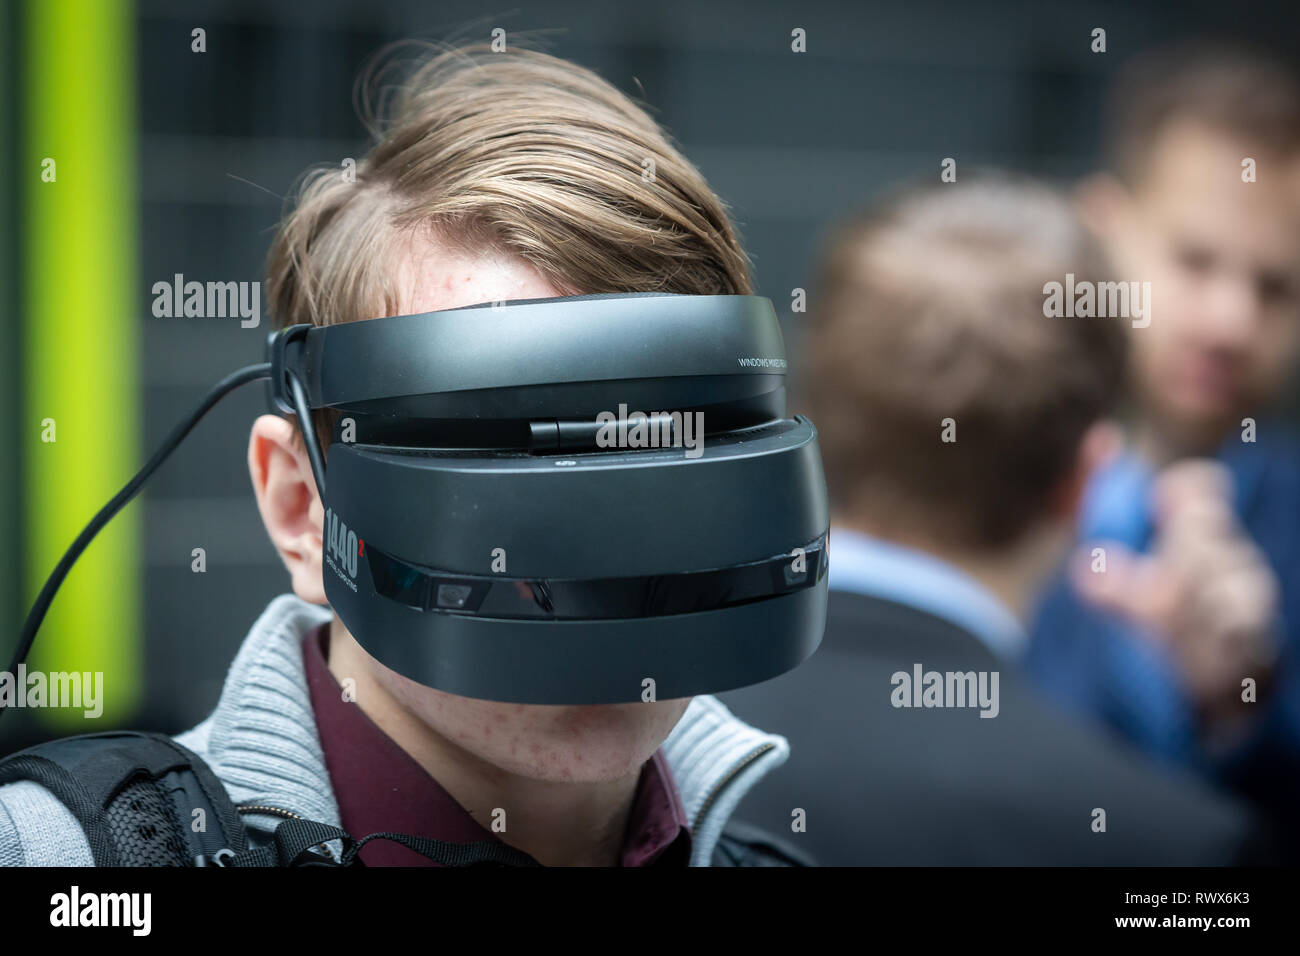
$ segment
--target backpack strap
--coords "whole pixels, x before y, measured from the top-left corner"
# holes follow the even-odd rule
[[[254,846],[228,857],[221,865],[228,867],[289,867],[312,866],[335,867],[365,867],[359,856],[360,849],[373,840],[389,840],[401,844],[445,867],[497,866],[536,867],[541,865],[526,853],[497,841],[482,841],[471,843],[454,843],[407,834],[376,832],[357,840],[340,828],[319,822],[299,818],[288,820],[278,826],[271,841],[264,845]],[[343,848],[340,862],[316,852],[316,847],[338,839]]]
[[[269,837],[251,841],[239,812],[263,812],[274,807],[236,806],[204,759],[163,733],[116,731],[66,737],[44,743],[0,759],[0,785],[26,780],[38,783],[61,801],[81,824],[96,866],[221,866],[225,867],[364,866],[357,853],[375,838],[395,841],[445,866],[539,866],[537,860],[501,842],[454,844],[406,834],[374,833],[356,841],[342,829],[279,811],[290,817]],[[811,858],[758,828],[732,820],[721,835],[711,860],[713,866],[811,866]],[[340,862],[316,851],[322,844],[339,839],[344,851]]]
[[[356,840],[340,828],[302,818],[289,811],[259,805],[234,805],[218,778],[201,757],[163,733],[116,731],[66,737],[44,743],[0,759],[0,785],[26,780],[40,784],[65,805],[81,825],[96,866],[208,866],[231,867],[365,866],[357,854],[366,843],[379,838],[398,842],[445,866],[539,866],[529,855],[498,842],[455,844],[405,834],[377,833]],[[240,813],[269,813],[288,817],[269,837],[245,829]],[[340,862],[318,850],[321,846],[337,839],[344,849]]]
[[[41,785],[61,801],[81,824],[96,866],[199,865],[248,848],[248,837],[239,815],[222,785],[201,757],[163,733],[116,731],[67,737],[37,745],[0,760],[0,785],[28,779]]]

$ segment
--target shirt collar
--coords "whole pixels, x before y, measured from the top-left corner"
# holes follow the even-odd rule
[[[1023,654],[1027,641],[1023,625],[1005,603],[972,577],[947,562],[925,552],[843,528],[833,528],[830,537],[829,587],[910,606],[942,618],[975,636],[999,657],[1014,658]]]
[[[1151,533],[1152,523],[1150,488],[1153,478],[1152,469],[1131,451],[1126,451],[1094,473],[1087,485],[1081,505],[1078,524],[1080,537],[1085,540],[1102,539],[1116,541],[1136,550],[1144,548]]]
[[[1148,545],[1154,529],[1151,490],[1156,471],[1130,448],[1126,449],[1094,473],[1086,487],[1078,524],[1080,537],[1085,540],[1104,539],[1117,541],[1137,550],[1144,550]],[[1233,478],[1235,511],[1239,515],[1248,515],[1264,482],[1265,472],[1275,456],[1275,444],[1266,441],[1243,443],[1236,431],[1231,431],[1213,457],[1228,468]]]
[[[411,834],[456,843],[495,841],[499,838],[470,815],[429,773],[382,730],[357,705],[344,699],[343,690],[328,668],[324,651],[328,627],[324,626],[308,632],[302,641],[306,676],[326,765],[339,807],[342,827],[355,838],[382,831]],[[644,766],[640,776],[620,856],[621,866],[688,865],[691,840],[686,815],[667,760],[660,748]],[[375,840],[363,847],[361,857],[369,865],[434,865],[432,861],[393,841]]]

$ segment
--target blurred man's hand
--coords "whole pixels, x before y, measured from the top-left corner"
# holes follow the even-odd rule
[[[1114,542],[1105,543],[1105,572],[1094,571],[1090,545],[1080,554],[1072,576],[1080,593],[1091,602],[1124,616],[1168,647],[1207,722],[1239,711],[1242,678],[1251,677],[1262,684],[1275,659],[1279,585],[1264,556],[1237,521],[1232,508],[1232,480],[1226,469],[1213,461],[1195,460],[1172,465],[1157,478],[1154,490],[1156,534],[1150,555],[1139,555]]]

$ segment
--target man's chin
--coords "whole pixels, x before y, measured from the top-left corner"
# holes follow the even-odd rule
[[[549,714],[538,714],[531,731],[527,752],[513,755],[523,765],[515,770],[537,779],[577,782],[599,782],[615,780],[637,773],[672,731],[689,701],[552,708]]]
[[[1241,420],[1248,413],[1241,411],[1238,401],[1225,401],[1222,397],[1185,393],[1167,398],[1162,417],[1173,441],[1186,454],[1214,454],[1231,431],[1241,427]]]

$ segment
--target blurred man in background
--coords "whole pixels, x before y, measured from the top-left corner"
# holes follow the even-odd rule
[[[811,299],[801,398],[819,429],[832,506],[830,601],[824,643],[812,659],[788,675],[723,697],[738,714],[777,726],[792,744],[790,765],[748,796],[739,814],[768,828],[790,828],[821,864],[1210,864],[1234,862],[1248,852],[1253,826],[1243,811],[1186,776],[1159,773],[1124,748],[1039,700],[1019,671],[1028,637],[1021,622],[1039,588],[1071,544],[1080,491],[1114,440],[1104,419],[1119,393],[1124,371],[1124,335],[1113,317],[1045,317],[1044,285],[1072,274],[1082,282],[1100,274],[1101,255],[1063,197],[1043,186],[995,178],[918,189],[839,229]]]
[[[1048,592],[1036,624],[1030,666],[1050,693],[1161,758],[1231,781],[1287,819],[1300,798],[1300,446],[1272,414],[1300,342],[1300,86],[1290,70],[1250,53],[1197,44],[1159,50],[1131,63],[1114,90],[1109,120],[1109,168],[1081,188],[1081,210],[1105,243],[1116,279],[1151,282],[1151,311],[1142,322],[1129,323],[1131,399],[1124,450],[1088,489],[1080,525],[1083,548],[1068,573]]]

